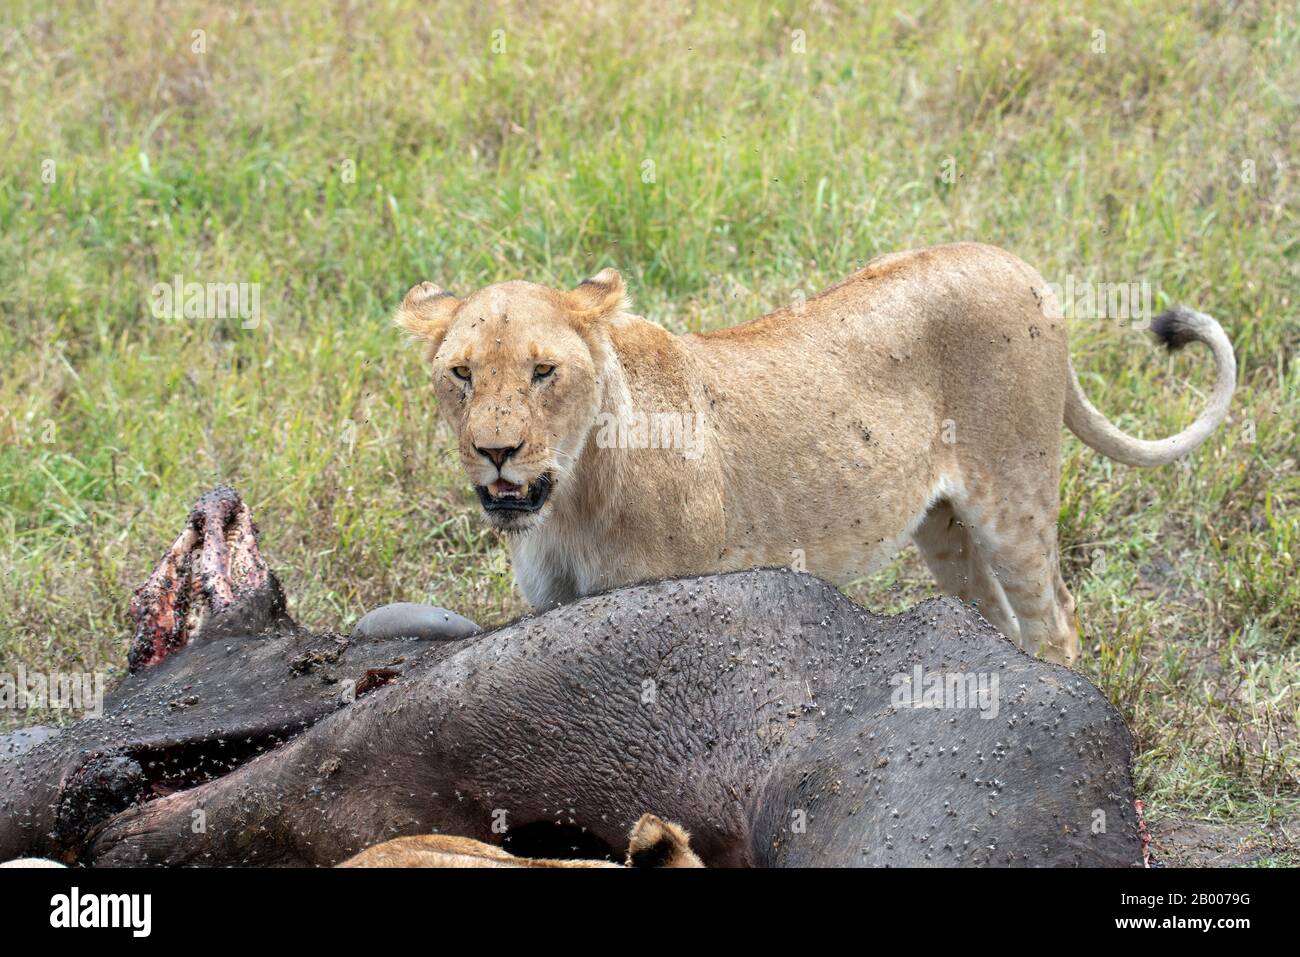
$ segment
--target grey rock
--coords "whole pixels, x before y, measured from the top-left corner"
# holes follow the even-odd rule
[[[454,640],[468,637],[481,631],[476,623],[458,614],[440,607],[417,603],[400,602],[382,606],[370,611],[359,620],[352,631],[352,638],[371,639],[413,638],[439,640]]]

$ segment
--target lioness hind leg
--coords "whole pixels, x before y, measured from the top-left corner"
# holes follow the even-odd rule
[[[1080,645],[1073,610],[1073,601],[1060,578],[1056,565],[1056,554],[1054,548],[1049,559],[1038,554],[1002,555],[1003,567],[1017,568],[1003,580],[1004,588],[1021,627],[1022,647],[1051,661],[1071,666],[1079,657]]]
[[[1011,608],[1001,586],[973,541],[968,527],[960,519],[950,502],[943,500],[931,507],[912,538],[941,590],[975,606],[986,619],[1000,631],[1020,644],[1019,629]]]
[[[1019,646],[1025,650],[1061,664],[1072,664],[1079,656],[1080,648],[1074,613],[1074,602],[1060,575],[1056,525],[1058,509],[1054,486],[1039,508],[1003,505],[999,508],[967,506],[976,518],[971,534],[977,548],[987,559],[1000,584],[1019,626]]]

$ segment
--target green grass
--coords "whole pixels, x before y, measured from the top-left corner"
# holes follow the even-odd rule
[[[422,277],[461,292],[509,276],[570,285],[609,263],[622,269],[641,311],[678,331],[740,322],[834,281],[880,251],[972,238],[1010,248],[1049,278],[1151,283],[1156,308],[1182,301],[1219,317],[1237,347],[1241,381],[1229,423],[1185,464],[1144,471],[1115,465],[1067,438],[1061,521],[1066,576],[1077,597],[1086,650],[1083,666],[1126,716],[1138,744],[1137,785],[1154,818],[1248,832],[1246,859],[1294,865],[1300,824],[1300,616],[1296,349],[1300,287],[1295,90],[1300,89],[1300,28],[1293,3],[1121,3],[837,5],[782,12],[772,4],[634,6],[589,0],[544,18],[523,5],[381,3],[374,11],[295,0],[239,13],[195,3],[9,3],[0,26],[0,668],[121,670],[127,602],[204,488],[228,480],[248,498],[301,621],[335,628],[384,601],[432,599],[492,624],[520,612],[502,544],[485,529],[455,465],[418,356],[386,323],[402,292]],[[1148,437],[1176,432],[1198,411],[1213,373],[1204,349],[1166,359],[1140,333],[1109,320],[1073,321],[1073,358],[1092,400],[1125,428]],[[179,273],[191,281],[260,283],[262,321],[154,319],[150,287]],[[932,590],[912,552],[852,592],[876,608],[895,609]]]

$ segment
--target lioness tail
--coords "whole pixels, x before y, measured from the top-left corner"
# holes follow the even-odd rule
[[[1166,311],[1152,321],[1152,333],[1172,352],[1193,341],[1204,342],[1210,349],[1216,362],[1216,380],[1207,406],[1189,427],[1171,437],[1158,440],[1142,440],[1129,435],[1114,426],[1084,395],[1072,363],[1069,368],[1070,380],[1064,418],[1066,426],[1085,443],[1105,456],[1128,465],[1149,466],[1167,464],[1191,452],[1207,439],[1224,420],[1235,388],[1236,366],[1233,349],[1220,324],[1208,315],[1180,306]]]

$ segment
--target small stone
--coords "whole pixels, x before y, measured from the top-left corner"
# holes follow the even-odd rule
[[[419,603],[399,602],[373,609],[361,618],[353,628],[352,635],[353,639],[377,639],[410,638],[437,640],[454,640],[469,637],[481,631],[477,624],[462,616],[443,608]]]

